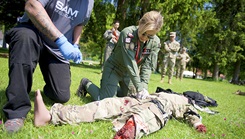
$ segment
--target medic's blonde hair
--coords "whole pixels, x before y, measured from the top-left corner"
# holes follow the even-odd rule
[[[159,13],[161,12],[155,11],[151,11],[146,13],[145,13],[141,19],[139,21],[139,33],[142,34],[145,32],[149,30],[154,30],[158,32],[160,31],[162,26],[163,26],[163,16]]]

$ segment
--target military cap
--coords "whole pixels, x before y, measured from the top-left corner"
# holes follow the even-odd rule
[[[170,36],[176,36],[176,32],[170,32]]]

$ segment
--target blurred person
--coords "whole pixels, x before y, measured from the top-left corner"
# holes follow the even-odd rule
[[[166,74],[167,72],[168,74],[168,83],[171,84],[172,84],[172,79],[175,65],[177,52],[178,52],[180,48],[180,43],[175,40],[176,38],[176,32],[170,32],[170,40],[169,40],[166,42],[164,42],[163,54],[163,58],[161,72],[161,81],[159,82],[163,83],[164,82],[164,78]]]
[[[105,30],[107,31],[103,34],[104,40],[105,38],[107,42],[106,45],[104,53],[104,59],[102,67],[102,73],[103,71],[103,66],[104,64],[107,60],[111,54],[113,50],[116,45],[120,35],[120,31],[118,31],[118,30],[120,24],[118,20],[115,20],[113,23],[112,28],[108,30]]]
[[[242,90],[236,90],[238,91],[234,92],[234,94],[239,95],[245,96],[245,92],[240,91]]]
[[[163,55],[164,55],[162,64],[161,73],[161,81],[159,82],[163,83],[164,79],[165,76],[168,71],[168,83],[171,84],[172,84],[172,79],[174,71],[174,67],[175,65],[177,52],[178,52],[180,48],[180,43],[175,40],[176,36],[176,32],[170,32],[170,40],[169,40],[166,42],[164,42],[164,51]]]
[[[136,97],[144,99],[148,94],[148,83],[152,72],[156,66],[157,58],[158,53],[160,49],[160,40],[156,35],[160,30],[163,24],[163,17],[159,12],[155,11],[151,11],[144,14],[142,18],[139,21],[139,26],[130,26],[125,28],[121,31],[119,39],[116,46],[113,51],[111,55],[105,63],[104,67],[101,81],[100,88],[93,84],[90,80],[86,78],[82,78],[79,86],[77,90],[77,95],[84,97],[87,93],[91,96],[93,100],[101,100],[105,98],[118,96],[118,97],[130,95],[135,95]]]
[[[163,83],[164,79],[165,76],[168,71],[168,83],[171,84],[172,84],[172,79],[174,71],[174,67],[175,65],[177,52],[178,52],[180,48],[180,43],[175,40],[176,38],[176,32],[170,32],[170,40],[169,40],[166,42],[164,42],[164,49],[162,66],[161,71],[161,81],[159,82]]]
[[[18,131],[24,126],[24,121],[28,112],[31,110],[31,104],[29,94],[31,90],[33,78],[33,74],[38,63],[39,63],[40,67],[45,83],[45,85],[43,89],[46,96],[55,102],[64,103],[70,99],[70,93],[71,77],[69,60],[73,60],[77,64],[81,62],[82,58],[82,55],[78,46],[83,26],[88,22],[91,14],[94,2],[93,0],[68,1],[64,0],[27,0],[25,4],[25,13],[18,21],[18,25],[7,32],[5,38],[10,47],[9,50],[9,83],[6,92],[7,102],[3,108],[3,111],[7,119],[4,125],[5,130],[10,133]]]
[[[183,77],[183,72],[184,72],[186,68],[186,64],[189,62],[190,58],[191,57],[187,54],[186,49],[184,46],[182,49],[181,47],[180,53],[177,55],[176,60],[177,58],[176,65],[176,80],[178,77],[181,81]]]

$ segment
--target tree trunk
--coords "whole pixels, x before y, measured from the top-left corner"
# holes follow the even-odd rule
[[[204,72],[204,76],[203,79],[207,79],[207,69],[204,69],[203,72]]]
[[[191,77],[194,79],[198,78],[197,77],[197,69],[193,67],[191,68],[194,70],[192,70],[195,75],[196,76]]]
[[[101,57],[100,61],[100,65],[104,64],[103,63],[104,57],[103,58],[104,51],[104,47],[102,45],[101,48],[101,52],[100,57]],[[106,49],[107,48],[105,48],[105,49]]]
[[[141,1],[142,8],[141,11],[141,18],[147,11],[147,9],[149,6],[150,5],[149,0],[145,0]]]
[[[3,40],[3,45],[2,43],[3,48],[6,48],[7,50],[7,45],[5,39],[6,30],[5,25],[2,26]]]
[[[219,66],[217,62],[214,63],[213,75],[212,76],[213,80],[217,81],[219,76]]]
[[[238,84],[239,82],[239,77],[240,71],[241,61],[239,60],[235,63],[234,67],[235,65],[233,75],[231,83]]]
[[[121,29],[125,28],[124,22],[126,17],[127,3],[125,0],[118,0],[118,4],[116,14],[116,19],[119,19],[120,25],[120,29],[123,28]]]

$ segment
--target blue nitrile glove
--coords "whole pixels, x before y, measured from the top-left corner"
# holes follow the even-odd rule
[[[65,59],[69,60],[73,60],[75,62],[80,62],[77,60],[81,58],[81,53],[79,49],[74,47],[70,42],[69,43],[67,39],[63,34],[62,36],[58,38],[55,42],[58,47],[60,50]]]
[[[81,54],[76,58],[74,60],[75,63],[78,64],[82,62],[82,53],[81,53],[79,45],[75,44],[73,45],[75,49],[75,51],[76,51]]]

